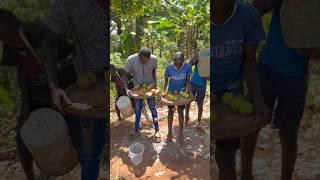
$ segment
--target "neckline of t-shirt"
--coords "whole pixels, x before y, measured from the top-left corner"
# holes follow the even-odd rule
[[[221,24],[220,25],[213,22],[212,22],[214,26],[219,27],[223,26],[229,22],[231,21],[231,20],[234,16],[236,12],[238,7],[238,3],[235,3],[234,8],[233,6],[233,11],[229,18],[223,23]]]
[[[176,68],[174,65],[175,64],[172,64],[175,70],[181,70],[183,67],[185,63],[183,61],[183,65],[179,68],[181,69]]]

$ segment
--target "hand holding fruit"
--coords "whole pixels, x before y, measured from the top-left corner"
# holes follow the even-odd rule
[[[129,96],[133,93],[130,92],[132,91],[126,88],[126,92],[127,96]]]

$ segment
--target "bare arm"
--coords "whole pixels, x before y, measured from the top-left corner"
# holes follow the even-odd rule
[[[261,15],[262,16],[272,10],[272,8],[269,3],[268,0],[256,0],[251,4],[254,6],[258,9]]]
[[[193,66],[197,64],[198,62],[198,55],[195,55],[189,62],[190,65]]]
[[[156,72],[156,68],[155,70],[154,68],[153,72],[152,76],[153,74],[153,78],[154,80],[156,86],[157,84],[157,79]]]
[[[164,93],[166,89],[168,84],[168,78],[165,78],[165,79],[164,83],[163,88]]]
[[[249,88],[252,92],[253,98],[253,103],[255,107],[255,108],[258,112],[256,113],[262,113],[264,106],[264,101],[262,96],[260,83],[259,76],[257,68],[256,56],[256,52],[257,46],[255,45],[246,45],[245,52],[245,59],[244,70],[245,78],[249,87]]]
[[[186,84],[188,92],[189,92],[190,96],[192,96],[192,90],[190,77],[189,75],[186,80]]]
[[[22,107],[21,112],[23,117],[21,118],[27,118],[28,114],[29,114],[31,109],[30,104],[28,88],[28,82],[24,79],[21,71],[21,67],[17,67],[17,74],[18,84],[20,89],[21,95]]]
[[[48,30],[45,35],[42,46],[42,59],[44,60],[46,68],[48,72],[50,84],[50,88],[58,88],[57,73],[58,54],[58,50],[59,44],[58,39],[60,38],[59,35],[54,33],[49,30]]]

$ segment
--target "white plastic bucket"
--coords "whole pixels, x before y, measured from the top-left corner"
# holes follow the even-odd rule
[[[210,49],[208,48],[204,48],[206,49],[202,49],[199,51],[198,64],[198,69],[200,77],[210,77]]]
[[[137,165],[141,163],[143,159],[144,149],[144,145],[140,143],[134,143],[129,146],[129,151],[128,155],[131,160],[131,162],[135,165]]]
[[[122,96],[117,100],[116,104],[119,109],[121,113],[124,117],[129,117],[133,115],[134,114],[134,110],[132,106],[132,103],[129,97],[127,96]]]

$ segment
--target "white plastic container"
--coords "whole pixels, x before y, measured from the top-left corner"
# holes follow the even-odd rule
[[[129,97],[127,96],[121,96],[116,103],[116,104],[119,109],[121,113],[124,117],[129,117],[133,115],[134,114],[134,110],[132,106],[132,103]]]
[[[74,147],[72,146],[71,137],[70,138],[68,127],[62,115],[59,113],[49,108],[42,108],[36,110],[31,113],[29,117],[20,130],[20,134],[23,140],[34,159],[39,168],[47,174],[53,176],[59,176],[67,173],[73,169],[78,163],[78,155]]]
[[[144,145],[140,143],[134,143],[129,146],[129,151],[128,155],[131,161],[134,165],[136,165],[140,164],[143,160],[144,149]]]
[[[208,48],[204,48],[206,49],[202,49],[199,51],[198,62],[198,69],[200,77],[210,77],[210,49]]]

